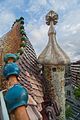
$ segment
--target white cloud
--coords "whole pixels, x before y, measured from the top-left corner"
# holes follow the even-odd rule
[[[3,1],[1,2],[0,0],[0,36],[1,36],[10,30],[10,28],[14,22],[15,20],[16,18],[17,20],[16,15],[18,15],[14,12],[16,7],[17,9],[22,10],[24,5],[25,5],[24,0],[5,0],[5,2]]]
[[[71,58],[72,59],[80,59],[80,52],[77,51],[80,51],[79,46],[80,48],[80,8],[79,10],[80,4],[79,6],[80,2],[79,0],[71,0],[73,1],[67,0],[39,0],[35,1],[31,0],[27,1],[28,0],[5,0],[5,2],[2,1],[0,5],[0,36],[9,30],[10,30],[10,26],[12,25],[16,18],[15,16],[19,16],[20,14],[22,17],[21,13],[16,13],[18,12],[14,10],[16,10],[23,12],[24,10],[24,15],[27,20],[28,18],[28,22],[27,27],[25,24],[25,28],[28,35],[33,45],[36,50],[37,54],[41,53],[41,50],[46,46],[48,39],[47,30],[48,32],[48,27],[45,23],[45,16],[49,10],[53,9],[54,10],[59,14],[59,19],[60,17],[58,24],[56,25],[57,37],[58,42],[60,45]]]
[[[0,36],[6,32],[10,30],[10,27],[13,23],[16,17],[15,16],[11,11],[5,10],[7,11],[2,11],[0,14]]]
[[[42,49],[46,46],[48,39],[47,33],[48,31],[48,26],[44,24],[44,25],[39,26],[35,25],[33,27],[31,30],[31,32],[30,30],[28,34],[30,39],[30,40],[34,47],[38,55],[40,54]],[[27,28],[28,30],[28,27]]]
[[[5,0],[7,1],[3,2],[5,8],[9,9],[13,9],[17,8],[21,10],[23,10],[23,8],[25,5],[25,0]]]
[[[29,1],[29,5],[28,9],[24,10],[27,12],[32,12],[33,14],[33,12],[37,13],[37,11],[39,11],[41,7],[46,5],[47,4],[47,0],[38,0],[33,2],[33,0],[31,0]]]
[[[65,10],[67,10],[71,8],[71,7],[75,7],[77,4],[78,0],[71,0],[73,1],[67,0],[47,0],[50,5],[54,10],[58,11],[62,10],[62,12]]]
[[[72,10],[69,12],[68,12],[62,16],[60,21],[59,22],[56,26],[58,27],[56,27],[57,35],[57,39],[59,44],[62,48],[68,55],[71,59],[71,60],[75,60],[80,59],[79,57],[80,57],[79,53],[80,54],[78,51],[80,50],[79,48],[80,46],[80,31],[79,33],[80,29],[80,11],[77,7],[76,10]],[[48,37],[47,33],[48,29],[47,25],[45,25],[45,21],[43,21],[43,24],[42,22],[40,27],[37,21],[35,22],[37,24],[33,24],[35,23],[33,21],[32,26],[31,25],[29,22],[29,25],[26,30],[28,30],[29,27],[30,31],[29,29],[29,33],[30,39],[33,45],[36,50],[38,55],[40,54],[42,49],[46,46],[48,38]],[[43,16],[40,18],[43,19]],[[30,29],[30,26],[32,27]]]
[[[57,28],[57,36],[59,40],[58,41],[61,46],[69,56],[70,56],[71,60],[75,60],[80,59],[80,52],[77,51],[80,51],[79,47],[80,49],[80,9],[76,8],[76,9],[69,12],[65,14],[63,18],[61,19],[64,19],[60,22],[58,24],[56,30]]]

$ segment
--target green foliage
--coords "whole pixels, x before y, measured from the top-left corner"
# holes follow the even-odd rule
[[[65,114],[67,119],[72,116],[72,110],[71,106],[67,104],[66,107],[66,109]]]
[[[74,89],[74,95],[76,99],[79,99],[80,97],[80,86]]]

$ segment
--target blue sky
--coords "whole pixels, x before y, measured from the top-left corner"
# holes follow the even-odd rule
[[[80,60],[80,0],[0,0],[0,36],[9,31],[14,21],[21,16],[23,16],[25,19],[25,29],[28,36],[31,42],[32,43],[37,54],[38,55],[39,55],[46,45],[48,40],[48,34],[47,36],[48,28],[48,27],[45,22],[45,16],[48,12],[49,10],[53,10],[57,12],[59,16],[58,24],[55,27],[57,34],[57,40],[59,44],[68,55],[72,61],[79,60]]]

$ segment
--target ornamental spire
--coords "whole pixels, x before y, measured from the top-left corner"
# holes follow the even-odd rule
[[[50,25],[50,24],[52,21],[54,25],[56,25],[58,21],[58,14],[56,13],[52,10],[46,15],[46,24],[49,25]]]
[[[47,45],[40,55],[39,56],[39,60],[41,63],[50,64],[56,64],[54,65],[61,64],[66,64],[70,62],[69,58],[66,54],[60,47],[57,42],[56,37],[56,32],[54,26],[55,25],[57,24],[58,20],[58,14],[52,10],[46,15],[46,24],[50,26],[48,32],[49,40]]]
[[[55,34],[56,33],[54,27],[54,25],[56,25],[58,21],[58,14],[51,10],[46,16],[46,24],[49,25],[50,25],[49,32],[48,30],[48,35],[53,34]]]

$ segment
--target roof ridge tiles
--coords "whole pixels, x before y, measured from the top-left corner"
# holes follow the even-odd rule
[[[12,29],[14,27],[16,23],[18,23],[22,20],[24,20],[23,16],[22,18],[21,16],[20,18],[15,20],[12,26]]]

